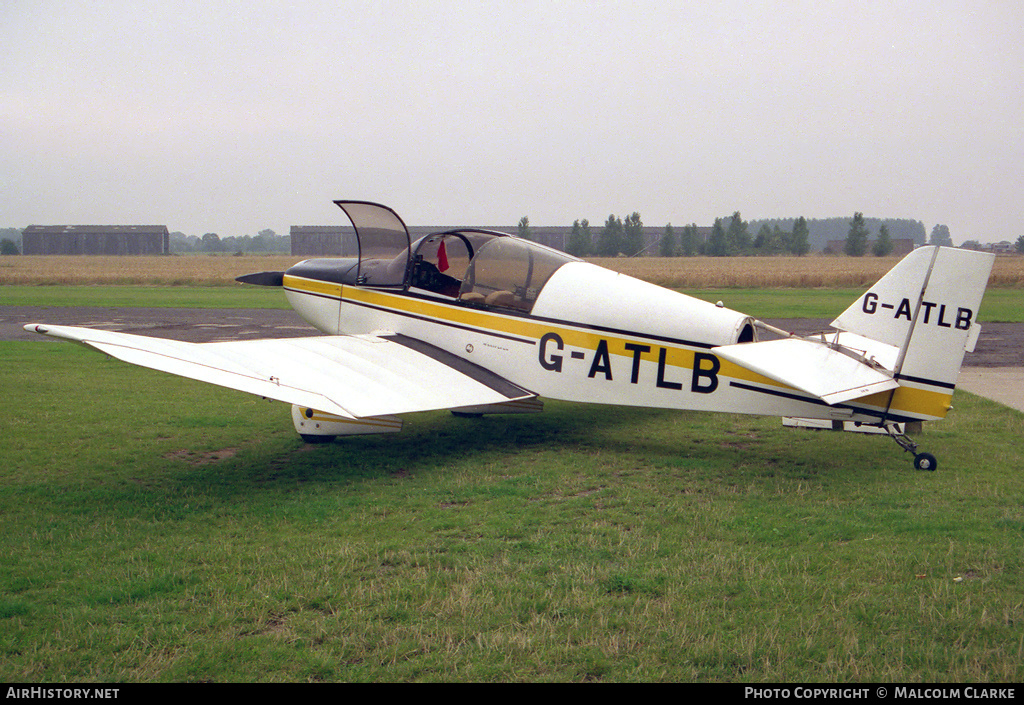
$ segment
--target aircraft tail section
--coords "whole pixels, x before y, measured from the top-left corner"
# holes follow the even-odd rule
[[[930,246],[919,248],[903,259],[832,323],[835,328],[898,348],[898,353],[893,370],[895,378],[901,382],[952,389],[956,384],[965,352],[973,349],[980,330],[977,316],[994,260],[993,254],[952,248]]]

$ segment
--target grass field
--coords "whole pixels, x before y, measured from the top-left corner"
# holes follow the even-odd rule
[[[7,682],[144,681],[771,681],[1020,682],[1024,675],[1024,481],[1023,414],[958,391],[948,420],[926,426],[918,441],[941,462],[936,473],[914,472],[909,457],[886,438],[790,430],[776,419],[550,403],[543,414],[470,420],[439,413],[410,415],[402,434],[307,446],[293,432],[287,406],[118,363],[70,344],[0,342],[0,492],[0,679]],[[284,305],[280,293],[251,287],[155,286],[4,286],[0,305],[38,305],[40,295],[67,305]],[[833,315],[861,291],[702,289],[701,295],[762,317]],[[1021,314],[1021,288],[990,289],[981,320]],[[243,272],[280,267],[243,264]]]
[[[76,345],[1,343],[0,510],[5,540],[0,552],[0,681],[85,681],[470,680],[1019,682],[1024,675],[1024,501],[1020,443],[1024,415],[959,392],[951,419],[926,427],[922,447],[940,457],[941,470],[922,474],[888,439],[782,429],[779,420],[551,403],[542,415],[466,420],[441,413],[412,415],[403,434],[306,447],[292,432],[287,406],[109,361]]]

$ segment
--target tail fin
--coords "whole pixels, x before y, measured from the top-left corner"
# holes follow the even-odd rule
[[[975,251],[930,246],[917,249],[902,260],[832,323],[832,327],[891,345],[900,349],[894,371],[897,379],[952,389],[956,385],[965,352],[973,349],[980,329],[976,319],[994,260],[994,255]]]

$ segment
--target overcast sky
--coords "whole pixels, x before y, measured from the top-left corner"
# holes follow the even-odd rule
[[[461,2],[447,1],[289,2],[5,0],[0,5],[0,227],[40,224],[163,224],[189,234],[251,235],[266,227],[286,235],[291,224],[348,224],[331,199],[369,199],[392,206],[409,225],[513,225],[525,214],[533,225],[567,225],[583,217],[600,226],[609,214],[640,213],[646,225],[708,224],[739,209],[744,218],[853,216],[908,218],[949,226],[954,242],[1013,240],[1024,231],[1024,6],[1019,0],[935,0],[739,2]]]

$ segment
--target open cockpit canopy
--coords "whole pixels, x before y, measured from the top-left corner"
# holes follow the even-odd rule
[[[359,260],[355,281],[380,286],[403,286],[408,268],[410,245],[408,230],[399,216],[388,207],[374,203],[355,201],[334,201],[346,213],[354,227],[359,249]]]
[[[353,223],[359,247],[359,262],[336,260],[311,260],[295,266],[337,282],[340,271],[326,277],[325,268],[346,269],[341,281],[365,286],[402,287],[428,295],[436,295],[474,306],[495,307],[527,312],[531,310],[542,287],[560,266],[576,259],[564,253],[505,233],[476,229],[457,229],[430,234],[411,244],[407,227],[396,213],[385,206],[366,202],[335,201]]]

